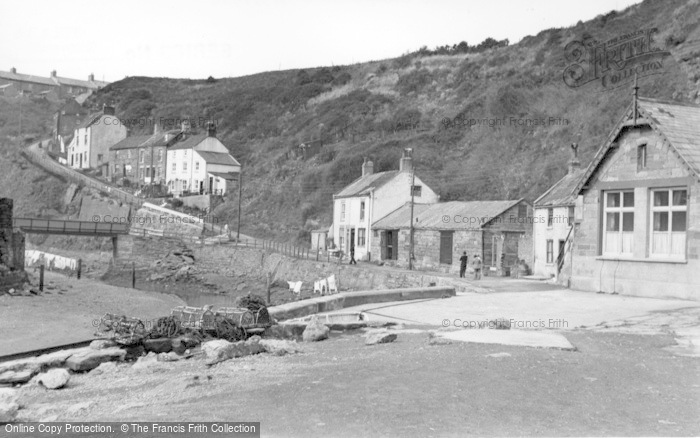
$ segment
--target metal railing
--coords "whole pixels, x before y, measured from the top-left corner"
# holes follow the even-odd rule
[[[13,228],[17,228],[27,232],[51,234],[110,236],[128,233],[128,225],[121,223],[78,221],[70,220],[48,219],[24,218],[13,218]]]

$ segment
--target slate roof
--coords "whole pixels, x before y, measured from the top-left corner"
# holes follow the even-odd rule
[[[576,201],[576,196],[574,190],[584,173],[586,169],[580,168],[567,174],[550,188],[534,202],[535,207],[573,206]]]
[[[7,71],[0,71],[0,79],[4,79],[9,80],[30,82],[45,85],[53,86],[57,86],[56,82],[50,78],[32,75],[20,73],[14,73]]]
[[[229,172],[207,172],[210,174],[224,179],[233,181],[238,179],[238,175],[237,173]]]
[[[333,197],[338,198],[367,195],[371,189],[377,189],[390,181],[399,174],[400,171],[395,170],[393,171],[388,171],[375,173],[358,178],[339,192]]]
[[[184,140],[180,141],[173,145],[169,148],[170,150],[191,149],[198,145],[200,143],[207,137],[208,133],[202,133],[198,134],[189,134]]]
[[[109,150],[118,150],[133,149],[137,148],[146,142],[151,136],[149,135],[136,135],[127,137],[115,144],[110,147]]]
[[[75,128],[77,129],[81,129],[86,128],[96,123],[105,114],[102,112],[98,112],[100,113],[93,114],[86,118],[80,125]]]
[[[215,164],[237,166],[241,166],[231,155],[227,153],[223,153],[206,151],[196,151],[205,161],[208,164]]]
[[[504,212],[523,200],[489,201],[455,201],[431,204],[414,204],[414,229],[442,230],[456,230],[479,229]],[[410,227],[410,202],[372,224],[372,229],[401,229]]]
[[[668,141],[671,149],[694,175],[700,179],[700,118],[700,106],[696,105],[670,102],[646,98],[638,98],[638,123],[647,123],[664,138]],[[624,128],[633,124],[633,104],[631,104],[623,117],[618,123],[596,154],[577,185],[574,191],[576,195],[580,194],[586,184],[597,170],[600,165],[612,148],[614,143]]]

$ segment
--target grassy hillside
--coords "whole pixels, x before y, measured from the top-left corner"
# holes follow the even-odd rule
[[[564,48],[568,42],[592,37],[599,41],[657,26],[656,44],[671,51],[672,55],[663,61],[664,74],[642,79],[640,95],[682,101],[697,101],[700,77],[700,1],[648,0],[622,12],[603,15],[570,28],[546,30],[510,46],[489,39],[478,45],[460,44],[410,53],[395,59],[350,65],[264,73],[238,78],[195,80],[131,77],[107,86],[87,103],[98,109],[104,102],[116,104],[119,117],[143,122],[130,126],[133,134],[152,131],[152,120],[216,119],[221,139],[244,165],[243,232],[259,236],[303,240],[310,230],[330,223],[332,194],[359,176],[363,156],[372,158],[376,171],[396,169],[402,148],[413,147],[416,172],[446,200],[525,198],[532,200],[564,174],[571,142],[579,142],[582,161],[587,163],[631,100],[631,84],[603,93],[596,84],[573,89],[563,84],[562,75],[568,64]],[[458,119],[505,119],[505,126],[457,126],[443,122]],[[214,211],[235,226],[236,195]],[[511,125],[511,117],[520,121],[543,119],[545,124]],[[312,142],[304,158],[297,145]]]

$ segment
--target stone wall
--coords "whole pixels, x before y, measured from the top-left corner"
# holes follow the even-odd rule
[[[24,233],[17,231],[13,231],[12,225],[13,213],[13,200],[8,198],[0,198],[0,293],[3,293],[12,288],[20,288],[27,280],[27,276],[24,270],[24,256],[25,244]]]

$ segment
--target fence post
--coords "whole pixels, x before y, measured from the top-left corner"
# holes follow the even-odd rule
[[[266,284],[267,298],[267,302],[268,306],[271,305],[271,274],[269,271],[266,276]]]
[[[317,262],[319,259],[320,248],[317,248],[316,259]]]
[[[79,279],[81,278],[82,264],[82,259],[78,259],[77,272],[76,277],[77,275],[77,279]]]
[[[136,279],[135,266],[135,262],[132,262],[132,288],[135,289]]]
[[[39,287],[39,291],[42,292],[43,292],[44,282],[44,271],[45,267],[43,263],[41,266],[40,264],[40,270]]]

